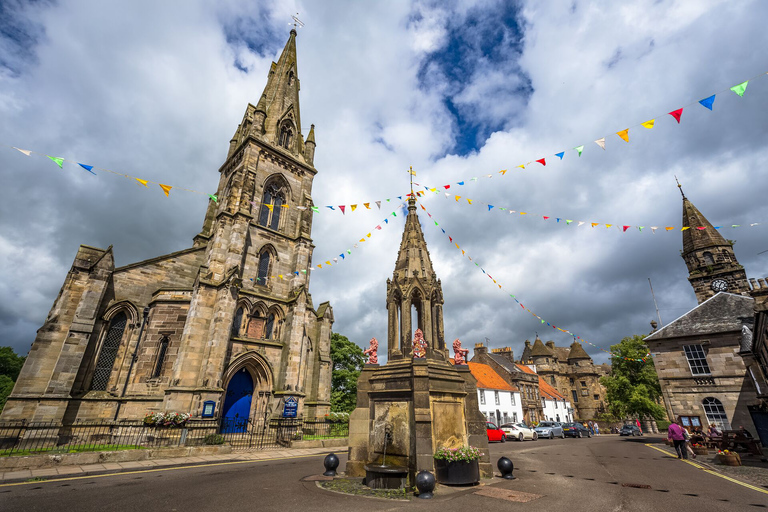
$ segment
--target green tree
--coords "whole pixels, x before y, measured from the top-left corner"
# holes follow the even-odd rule
[[[15,381],[18,377],[25,360],[25,357],[17,355],[11,347],[0,347],[0,411],[3,409],[8,397],[12,391]]]
[[[332,370],[331,410],[335,412],[352,412],[356,406],[357,382],[365,360],[362,349],[343,335],[336,333],[331,334],[331,351],[330,355],[333,363]]]
[[[648,355],[648,348],[643,341],[644,336],[636,335],[623,338],[619,344],[611,346],[612,358],[612,370],[611,375],[602,377],[601,382],[607,389],[606,397],[610,413],[617,418],[643,417],[652,417],[658,420],[666,419],[665,409],[659,403],[662,396],[658,378],[652,358]]]

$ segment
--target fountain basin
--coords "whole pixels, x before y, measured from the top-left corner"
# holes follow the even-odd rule
[[[368,464],[364,466],[366,473],[365,485],[374,489],[398,489],[405,488],[407,484],[408,468],[401,466],[379,465]]]

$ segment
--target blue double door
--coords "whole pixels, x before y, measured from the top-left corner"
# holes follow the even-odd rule
[[[222,414],[221,433],[235,433],[246,432],[251,409],[252,399],[254,388],[254,383],[250,373],[244,369],[235,374],[228,384]]]

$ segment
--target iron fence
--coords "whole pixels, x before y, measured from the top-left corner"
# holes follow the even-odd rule
[[[293,441],[347,437],[348,433],[348,423],[330,422],[324,419],[286,419],[282,418],[267,420],[233,419],[224,418],[219,420],[191,420],[182,428],[172,428],[147,425],[140,421],[96,422],[77,422],[65,425],[58,422],[38,422],[16,421],[0,423],[0,456],[10,456],[97,451],[110,451],[164,447],[196,446],[227,443],[235,450],[264,450],[290,446]]]

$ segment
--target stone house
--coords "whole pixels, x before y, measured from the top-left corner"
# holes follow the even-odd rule
[[[542,400],[542,407],[543,415],[542,420],[570,423],[574,420],[573,413],[574,410],[570,401],[565,396],[560,393],[551,385],[544,380],[543,377],[539,376],[539,387]]]
[[[468,362],[470,372],[477,382],[478,401],[480,410],[489,422],[494,422],[497,426],[513,422],[519,422],[524,417],[520,390],[512,386],[508,383],[488,365],[480,363]]]
[[[755,301],[754,306],[754,318],[751,336],[747,335],[742,337],[741,355],[747,368],[747,373],[754,383],[757,394],[757,402],[752,406],[748,406],[759,437],[764,445],[768,447],[768,286],[765,279],[750,279],[752,289],[751,294]]]
[[[311,238],[315,140],[314,126],[304,140],[301,127],[295,33],[293,29],[277,63],[272,63],[265,89],[256,106],[249,104],[229,145],[215,194],[211,196],[201,232],[193,238],[192,248],[115,268],[113,251],[81,245],[64,283],[35,340],[14,389],[2,413],[1,420],[57,421],[141,419],[148,411],[173,411],[202,416],[204,405],[212,417],[257,422],[280,414],[286,397],[297,399],[299,416],[321,416],[329,411],[331,378],[330,341],[333,313],[328,302],[315,307],[309,292],[309,269],[314,246]]]
[[[527,339],[520,362],[531,367],[548,384],[555,388],[557,392],[569,399],[574,409],[574,417],[581,420],[589,420],[606,410],[605,401],[606,390],[599,380],[602,376],[610,374],[610,364],[596,365],[590,356],[586,352],[581,344],[575,341],[568,347],[557,347],[552,340],[544,344],[537,335],[532,347]]]

